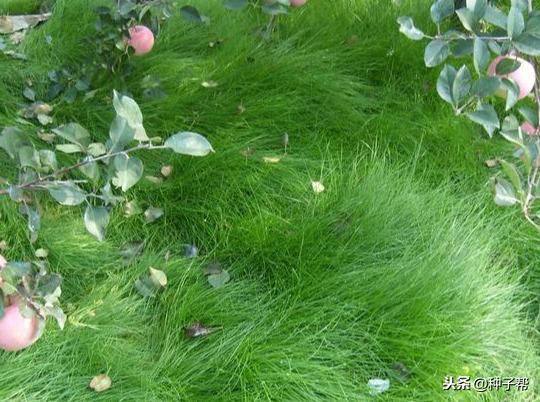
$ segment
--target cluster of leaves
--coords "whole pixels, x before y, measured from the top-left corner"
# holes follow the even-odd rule
[[[4,316],[5,306],[10,305],[9,300],[17,299],[21,313],[26,318],[38,317],[41,326],[48,315],[54,317],[60,328],[63,328],[66,320],[66,316],[59,305],[58,300],[61,294],[61,277],[56,274],[51,274],[47,272],[47,261],[42,259],[31,262],[9,262],[0,272],[0,318]]]
[[[497,131],[515,146],[514,156],[522,160],[518,165],[504,160],[498,160],[507,179],[500,177],[494,178],[495,200],[498,205],[506,206],[520,204],[526,218],[538,228],[539,213],[533,210],[535,200],[540,197],[540,143],[539,130],[529,135],[524,135],[521,125],[526,122],[538,128],[540,111],[538,83],[535,83],[535,96],[518,101],[520,88],[508,75],[520,68],[524,56],[535,67],[535,57],[540,56],[540,12],[533,9],[532,1],[522,0],[512,0],[508,13],[483,0],[467,0],[464,7],[455,10],[454,0],[436,0],[431,7],[431,17],[436,26],[436,34],[428,35],[415,26],[412,18],[405,16],[397,18],[401,32],[413,40],[430,39],[425,49],[424,59],[426,67],[434,67],[442,64],[450,57],[460,58],[470,56],[476,75],[475,79],[468,65],[464,64],[457,68],[449,64],[444,65],[437,81],[437,91],[441,98],[452,106],[457,115],[464,115],[484,128],[491,138]],[[497,65],[495,76],[488,74],[487,69],[493,55],[506,57]],[[498,105],[492,96],[502,89],[506,94],[505,105]],[[456,29],[456,15],[463,29]],[[445,26],[450,28],[443,32]]]
[[[40,214],[38,209],[36,191],[46,191],[59,203],[66,206],[75,206],[85,203],[84,221],[87,231],[100,240],[104,239],[109,219],[109,210],[124,199],[115,193],[114,188],[124,193],[130,189],[142,178],[144,169],[142,161],[130,153],[146,150],[169,149],[180,154],[195,156],[204,156],[213,151],[212,146],[202,135],[189,132],[179,132],[162,142],[161,138],[148,138],[143,123],[143,116],[137,103],[131,98],[113,91],[113,105],[116,111],[116,116],[110,125],[109,138],[105,143],[93,141],[90,132],[77,123],[68,123],[52,130],[61,143],[56,143],[54,148],[37,149],[27,133],[17,127],[6,127],[0,135],[0,148],[4,149],[16,164],[19,170],[18,177],[14,179],[2,178],[3,189],[0,185],[0,195],[7,195],[21,207],[21,212],[27,217],[28,227],[35,242],[40,226]],[[147,220],[156,220],[163,212],[155,208],[147,210]],[[56,153],[65,154],[64,159],[73,163],[61,168]],[[68,174],[76,171],[79,178],[71,178]]]
[[[75,69],[66,67],[49,72],[50,87],[47,96],[47,101],[51,101],[59,97],[68,103],[74,102],[78,94],[83,94],[86,98],[95,95],[91,89],[104,80],[109,79],[111,74],[120,74],[124,77],[129,76],[134,69],[129,57],[132,50],[128,45],[129,29],[135,25],[145,25],[155,33],[159,33],[162,23],[172,15],[172,5],[170,0],[120,0],[109,6],[100,6],[95,8],[96,16],[95,33],[84,39],[90,49],[95,49],[84,62]]]

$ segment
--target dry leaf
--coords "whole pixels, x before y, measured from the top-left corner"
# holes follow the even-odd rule
[[[240,152],[243,156],[248,157],[254,154],[255,152],[255,150],[253,148],[249,147]]]
[[[498,160],[496,159],[485,160],[485,165],[489,168],[493,168],[497,167],[498,163]]]
[[[243,103],[240,103],[237,108],[238,114],[242,114],[246,112],[246,108]]]
[[[209,81],[205,81],[200,84],[205,88],[214,88],[218,86],[218,83],[216,81],[210,80]]]
[[[189,338],[192,338],[206,336],[217,330],[219,328],[210,328],[205,326],[200,322],[196,322],[194,323],[188,327],[184,328],[184,335]]]
[[[17,45],[21,43],[25,38],[26,34],[26,30],[21,30],[10,35],[10,39],[13,44]]]
[[[163,179],[161,177],[151,176],[145,176],[145,179],[154,184],[158,185],[163,183]]]
[[[173,166],[169,165],[163,165],[161,169],[161,174],[165,177],[167,177],[171,175],[173,171]]]
[[[48,250],[41,248],[40,248],[35,251],[35,256],[38,258],[47,258],[49,253]]]
[[[321,193],[325,191],[325,187],[324,186],[321,182],[317,181],[312,181],[311,183],[313,191],[318,194],[319,193]]]
[[[0,16],[0,33],[7,34],[27,29],[32,27],[36,25],[40,22],[45,21],[53,14],[49,13],[44,13],[46,14],[29,15],[7,16]]]
[[[4,251],[8,249],[8,246],[6,241],[5,240],[1,240],[3,241],[0,241],[0,250]]]
[[[149,207],[144,213],[145,218],[147,223],[152,223],[154,222],[161,217],[164,213],[163,209],[155,207]]]
[[[150,270],[150,278],[157,286],[164,287],[167,285],[167,277],[165,273],[163,271],[155,269],[151,267],[150,266],[149,272]]]
[[[93,389],[96,392],[102,392],[107,390],[111,387],[112,383],[112,382],[111,378],[107,375],[106,374],[103,374],[93,377],[89,385],[89,387]]]
[[[124,214],[127,218],[128,217],[134,216],[143,213],[142,208],[141,208],[136,200],[132,200],[132,201],[127,202],[124,207]]]
[[[281,158],[279,157],[263,157],[263,161],[266,163],[275,164],[280,162]]]
[[[54,140],[56,136],[55,134],[51,133],[42,132],[38,132],[38,137],[42,140],[48,143],[52,143]]]

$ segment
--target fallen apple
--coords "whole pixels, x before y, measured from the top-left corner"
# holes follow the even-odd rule
[[[290,2],[292,7],[293,7],[297,8],[302,6],[306,4],[307,2],[307,0],[291,0]]]
[[[502,78],[508,78],[513,80],[517,84],[519,91],[518,99],[524,99],[534,88],[536,77],[536,73],[533,65],[527,61],[516,56],[499,56],[493,60],[488,69],[488,75],[493,76],[499,75]],[[498,75],[496,72],[497,65],[504,59],[510,59],[517,60],[520,64],[518,69],[508,74]],[[496,92],[498,96],[506,96],[506,90]]]
[[[536,130],[536,128],[529,122],[524,122],[521,126],[521,130],[526,133],[530,135],[531,135],[535,134]]]
[[[36,316],[29,318],[24,317],[20,312],[18,303],[13,303],[5,308],[4,314],[0,320],[0,349],[7,351],[18,351],[28,347],[38,340],[42,332],[40,329],[41,327],[41,320]]]
[[[129,29],[130,38],[127,44],[132,47],[135,51],[135,55],[143,55],[151,51],[153,47],[154,43],[154,36],[151,30],[145,26],[141,25],[137,25]]]

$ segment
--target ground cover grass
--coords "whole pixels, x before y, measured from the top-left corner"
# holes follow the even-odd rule
[[[424,71],[421,47],[398,36],[394,17],[404,12],[426,17],[425,8],[409,1],[398,10],[375,1],[311,1],[310,6],[287,19],[269,45],[250,34],[260,20],[255,14],[227,12],[215,1],[194,2],[213,21],[208,27],[189,25],[176,15],[168,22],[151,54],[138,60],[135,75],[126,82],[116,79],[103,84],[94,100],[56,107],[57,123],[76,121],[90,129],[97,140],[105,138],[112,115],[111,89],[129,89],[142,107],[148,132],[164,136],[189,128],[207,135],[218,152],[201,160],[163,154],[143,155],[148,175],[157,173],[162,162],[173,163],[176,172],[159,187],[145,181],[127,197],[165,208],[165,218],[149,226],[139,218],[123,219],[118,208],[105,243],[98,243],[85,233],[78,209],[60,209],[48,202],[39,246],[49,248],[52,266],[65,277],[63,297],[70,321],[62,333],[50,325],[45,336],[30,350],[17,354],[0,354],[0,400],[193,400],[197,401],[262,400],[369,400],[366,384],[371,377],[391,378],[392,386],[380,399],[389,401],[480,400],[535,400],[535,389],[525,393],[443,393],[441,385],[445,375],[538,377],[538,240],[513,211],[501,211],[492,207],[487,182],[491,173],[481,161],[508,151],[501,141],[486,141],[472,125],[455,119],[433,92],[434,72]],[[89,49],[79,39],[92,32],[94,1],[58,0],[51,21],[29,34],[24,46],[30,63],[0,59],[0,126],[14,125],[25,79],[32,79],[43,95],[48,70],[63,63],[78,63]],[[11,204],[2,200],[0,238],[8,240],[10,259],[31,253],[19,215]],[[171,280],[167,290],[157,299],[146,303],[133,290],[133,282],[151,265],[165,270]],[[232,282],[222,289],[210,289],[201,273],[206,262],[221,261],[232,274]],[[119,264],[118,247],[127,240],[146,239],[146,251],[138,262],[128,267]],[[167,98],[145,100],[137,83],[148,73],[160,77]],[[223,329],[202,340],[185,339],[181,328],[197,320]],[[115,383],[109,392],[96,396],[86,388],[91,376],[107,371]],[[292,138],[288,154],[277,164],[265,164],[261,157],[283,155],[280,139],[284,131]],[[201,247],[201,258],[192,261],[181,257],[183,243]],[[412,372],[410,379],[402,382],[391,367],[400,361]],[[310,189],[310,180],[321,180],[328,190],[316,196]],[[216,80],[220,85],[213,90],[201,87],[203,80]],[[207,42],[222,38],[225,43],[211,50]],[[1,155],[0,169],[11,169],[8,159]],[[240,153],[250,146],[255,151],[249,158]],[[238,104],[245,104],[245,114],[237,114]],[[48,34],[53,38],[52,47],[44,46]],[[165,263],[165,251],[172,251],[173,258]]]

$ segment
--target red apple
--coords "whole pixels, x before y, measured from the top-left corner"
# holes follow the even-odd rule
[[[496,76],[496,67],[500,61],[506,58],[515,59],[520,62],[520,67],[515,71],[509,74],[501,75],[501,78],[510,78],[519,86],[519,94],[518,99],[524,99],[534,88],[536,77],[536,73],[533,65],[527,61],[519,57],[506,55],[507,56],[499,56],[493,60],[488,69],[488,74],[492,76]]]
[[[306,4],[307,2],[307,0],[291,0],[290,2],[292,7],[293,7],[297,8],[302,6]]]
[[[536,128],[529,122],[524,122],[521,126],[521,130],[526,133],[530,135],[531,135],[535,134],[536,130]]]
[[[28,347],[38,340],[41,334],[40,328],[41,326],[40,319],[36,316],[29,318],[24,317],[20,312],[18,304],[14,303],[5,308],[3,317],[0,320],[0,349],[7,351],[18,351]]]
[[[154,36],[151,30],[145,26],[141,25],[137,25],[129,29],[130,38],[127,44],[132,47],[135,51],[135,55],[143,55],[151,51],[153,47],[154,43]]]

